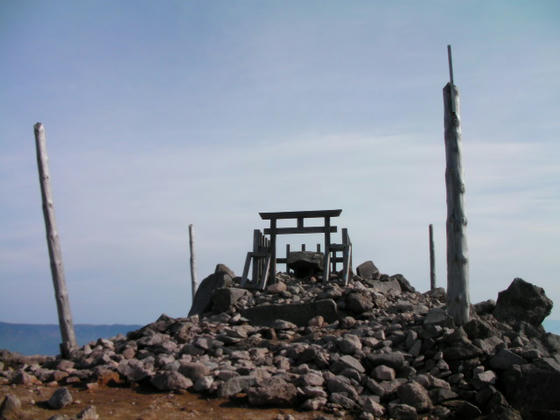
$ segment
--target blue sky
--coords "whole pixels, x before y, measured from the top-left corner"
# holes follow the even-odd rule
[[[0,3],[0,146],[0,320],[8,322],[57,322],[49,267],[34,150],[33,124],[39,120],[45,124],[57,219],[75,323],[148,323],[162,313],[182,317],[190,307],[187,225],[193,223],[197,232],[198,277],[206,277],[217,263],[225,263],[239,273],[252,239],[252,229],[265,227],[257,212],[343,208],[337,225],[348,227],[354,246],[354,263],[372,259],[383,273],[403,273],[420,291],[429,288],[428,224],[435,224],[438,284],[445,286],[445,203],[442,88],[448,80],[446,44],[453,45],[455,81],[460,88],[472,302],[493,298],[517,276],[541,286],[556,303],[560,302],[559,151],[560,4],[555,1],[390,2],[386,1],[315,1],[115,1],[4,1]],[[313,247],[320,236],[282,238],[295,246],[303,241]],[[550,318],[560,319],[557,306]]]

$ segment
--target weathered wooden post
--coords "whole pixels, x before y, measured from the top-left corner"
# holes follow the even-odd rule
[[[190,259],[190,263],[191,285],[192,301],[191,305],[194,304],[194,299],[198,286],[196,274],[196,260],[194,248],[194,229],[192,224],[189,224],[189,239]]]
[[[431,223],[429,226],[429,250],[430,272],[430,290],[432,290],[433,291],[436,287],[435,260],[434,244],[433,235],[433,226]]]
[[[42,199],[42,205],[45,223],[47,240],[51,271],[53,281],[62,341],[60,348],[63,357],[68,357],[73,349],[77,348],[77,345],[65,279],[61,248],[59,237],[56,226],[54,207],[51,188],[47,154],[45,130],[42,124],[38,122],[34,126],[39,177]]]
[[[447,287],[448,313],[455,320],[456,324],[461,325],[469,321],[470,316],[469,311],[470,300],[469,293],[469,276],[468,253],[466,231],[467,221],[464,210],[464,198],[465,186],[463,182],[463,172],[461,158],[461,137],[459,92],[453,82],[453,74],[451,50],[452,46],[448,45],[448,54],[450,81],[443,89],[444,105],[444,120],[446,159],[446,171],[445,175],[447,198],[447,220],[446,224],[447,238]]]

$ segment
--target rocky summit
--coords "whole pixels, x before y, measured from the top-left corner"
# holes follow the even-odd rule
[[[203,281],[196,295],[189,318],[173,318],[163,315],[153,323],[129,334],[93,342],[73,352],[70,359],[49,357],[23,358],[4,353],[0,367],[0,381],[16,384],[47,384],[62,388],[53,406],[63,405],[67,399],[65,387],[78,384],[85,387],[116,383],[121,385],[146,386],[161,392],[189,392],[243,401],[254,406],[294,407],[303,410],[318,410],[338,416],[345,414],[361,419],[387,418],[404,419],[523,419],[560,418],[560,337],[546,332],[540,324],[553,305],[542,289],[518,278],[494,301],[490,300],[471,306],[471,321],[458,327],[446,312],[446,291],[440,288],[424,293],[416,292],[403,275],[382,275],[372,262],[362,264],[346,286],[335,273],[325,285],[315,276],[299,279],[285,273],[276,274],[275,282],[264,291],[241,287],[239,278],[223,265]]]

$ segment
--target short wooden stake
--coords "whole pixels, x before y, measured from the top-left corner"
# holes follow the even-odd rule
[[[46,139],[45,130],[42,124],[38,121],[34,126],[38,168],[42,200],[42,205],[45,223],[47,240],[51,271],[59,320],[59,324],[62,340],[60,347],[62,357],[69,357],[71,353],[77,346],[65,278],[60,241],[56,226],[54,205],[50,183],[50,178],[48,164],[48,157],[46,147]]]
[[[194,248],[194,228],[192,224],[189,224],[189,238],[190,260],[190,266],[191,282],[192,304],[194,304],[194,299],[198,286],[196,272],[196,260]]]
[[[434,242],[433,235],[433,226],[431,223],[429,226],[429,250],[430,272],[430,290],[435,290],[436,286],[435,260]]]

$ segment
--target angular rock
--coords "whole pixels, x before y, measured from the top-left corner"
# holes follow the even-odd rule
[[[403,354],[399,352],[393,352],[389,353],[385,353],[371,354],[371,353],[366,356],[366,363],[368,367],[373,368],[379,365],[385,365],[398,370],[402,368],[405,364],[405,360]]]
[[[370,285],[374,291],[380,293],[384,295],[399,295],[402,291],[401,287],[399,283],[395,278],[391,280],[385,281],[376,280],[369,282]]]
[[[353,292],[346,295],[345,300],[346,311],[347,310],[357,315],[359,315],[370,310],[374,307],[374,304],[371,297],[367,293],[363,292]]]
[[[379,280],[380,276],[380,272],[373,262],[370,260],[368,260],[358,266],[356,269],[358,276],[365,280]]]
[[[7,394],[4,399],[0,407],[0,418],[12,419],[13,418],[19,418],[21,415],[21,402],[17,396],[13,394]]]
[[[216,313],[226,312],[228,310],[240,299],[245,296],[249,294],[249,290],[238,288],[228,287],[226,288],[220,288],[215,290],[212,296],[212,311]]]
[[[430,390],[429,394],[433,402],[438,404],[444,401],[456,399],[459,397],[458,394],[450,389],[446,388],[435,388],[431,390]]]
[[[260,406],[290,406],[294,404],[297,396],[297,390],[294,385],[278,377],[273,377],[260,385],[255,387],[251,387],[248,392],[248,400],[251,405]]]
[[[463,342],[453,346],[451,346],[443,349],[444,358],[448,361],[452,361],[470,359],[483,355],[483,350],[469,342]]]
[[[391,276],[390,275],[390,280],[396,280],[399,284],[401,288],[402,291],[407,292],[415,292],[415,289],[402,274],[396,274]]]
[[[220,288],[229,287],[232,285],[232,277],[224,271],[219,271],[207,277],[202,281],[197,290],[190,310],[188,316],[197,315],[201,315],[205,312],[211,309],[213,295],[215,290]]]
[[[304,410],[311,411],[315,411],[319,410],[323,408],[327,402],[327,398],[325,397],[318,397],[316,398],[308,399],[301,405],[301,409]]]
[[[216,274],[220,273],[224,273],[228,275],[233,279],[236,276],[233,270],[230,269],[227,265],[220,263],[216,265],[214,273]]]
[[[525,359],[509,350],[505,349],[500,349],[489,361],[489,365],[492,369],[505,370],[510,369],[514,365],[521,365],[527,363]]]
[[[402,404],[395,404],[389,406],[389,412],[392,418],[399,420],[417,420],[418,418],[417,412],[415,408],[409,405],[400,403]]]
[[[218,390],[218,396],[222,398],[228,398],[237,394],[241,392],[246,392],[249,388],[257,383],[257,378],[254,376],[235,376],[222,383]]]
[[[347,334],[337,341],[337,345],[341,352],[345,354],[353,354],[357,351],[362,350],[362,344],[359,337],[355,335],[351,334]]]
[[[204,377],[210,375],[210,369],[205,365],[201,363],[193,362],[183,362],[180,364],[179,371],[180,373],[194,382],[195,382],[199,379]]]
[[[75,417],[79,420],[97,420],[99,419],[99,415],[97,414],[96,407],[92,405],[90,405],[78,413],[77,417]]]
[[[423,322],[424,326],[429,325],[440,325],[446,322],[449,317],[446,311],[440,308],[435,308],[431,310],[430,310],[426,316],[425,317]]]
[[[315,316],[309,320],[307,325],[310,327],[321,327],[325,324],[325,320],[323,316],[319,315],[317,316]]]
[[[484,315],[493,313],[494,309],[495,309],[496,303],[494,300],[490,299],[487,300],[473,305],[476,313],[479,315]]]
[[[276,319],[271,323],[271,327],[278,331],[293,330],[297,329],[297,325],[291,322],[287,321],[283,319]]]
[[[542,369],[530,364],[517,366],[502,373],[500,377],[500,381],[504,395],[512,406],[519,409],[537,409],[560,410],[560,372],[550,369]]]
[[[129,360],[123,360],[117,368],[117,371],[123,376],[130,382],[138,382],[152,375],[152,372],[144,367],[144,365],[142,361],[135,359],[131,359]]]
[[[185,390],[193,386],[193,382],[189,379],[184,376],[180,373],[176,371],[163,371],[156,374],[151,380],[152,385],[161,391],[174,391]]]
[[[491,370],[487,370],[487,371],[482,372],[475,374],[474,373],[474,378],[478,383],[480,385],[484,385],[495,384],[497,379],[496,373]]]
[[[20,369],[20,370],[17,371],[12,380],[12,383],[18,385],[23,385],[28,386],[41,383],[40,382],[36,377]]]
[[[364,397],[360,398],[360,405],[365,412],[373,414],[376,417],[382,417],[385,413],[385,407],[379,403],[379,402],[375,397],[369,396]]]
[[[507,289],[499,293],[494,312],[494,316],[501,321],[516,324],[520,321],[525,321],[536,326],[541,325],[542,321],[550,314],[553,304],[551,300],[546,295],[543,289],[516,277]]]
[[[345,393],[336,392],[329,395],[329,401],[335,404],[337,404],[341,406],[345,409],[350,410],[354,409],[356,406],[355,400],[352,399],[348,397]]]
[[[450,409],[453,413],[453,419],[462,420],[471,420],[477,418],[481,415],[481,410],[476,406],[464,400],[451,400],[442,402],[441,404]]]
[[[385,395],[385,388],[372,378],[367,378],[366,381],[365,385],[367,389],[377,396],[382,397]]]
[[[496,335],[496,330],[490,326],[487,322],[477,318],[473,318],[463,326],[464,329],[468,336],[470,340],[479,339],[486,339]]]
[[[267,292],[270,293],[279,294],[286,291],[287,287],[285,283],[281,281],[279,281],[275,283],[270,285],[266,288]]]
[[[383,381],[390,381],[396,378],[395,370],[385,365],[380,365],[376,367],[372,370],[372,375],[375,379]]]
[[[306,386],[302,388],[303,395],[307,398],[314,398],[321,397],[325,398],[328,396],[326,392],[323,387],[317,386]]]
[[[72,396],[70,392],[65,386],[56,390],[49,399],[47,403],[50,408],[55,409],[60,409],[70,404],[73,400]]]
[[[343,393],[353,399],[357,399],[359,395],[355,388],[351,383],[351,382],[348,378],[339,375],[328,379],[326,385],[328,390],[330,394],[337,393]]]
[[[336,303],[331,299],[327,299],[301,304],[269,305],[256,306],[241,311],[241,314],[246,318],[254,325],[270,326],[278,319],[289,321],[299,326],[306,326],[311,318],[320,315],[328,322],[330,323],[336,320],[338,316]]]
[[[412,406],[419,412],[428,411],[432,406],[432,402],[428,393],[426,389],[421,385],[417,382],[411,381],[413,382],[406,383],[400,386],[397,390],[398,396],[402,403]]]
[[[193,389],[196,392],[200,392],[200,393],[209,391],[213,385],[214,381],[213,377],[209,376],[199,378],[194,382]]]
[[[357,359],[352,356],[348,355],[343,355],[332,365],[331,370],[336,373],[340,373],[345,369],[352,369],[362,373],[366,372],[364,366]]]
[[[302,376],[300,380],[302,386],[319,387],[320,387],[324,384],[324,380],[323,376],[318,373],[315,373],[311,372]]]

